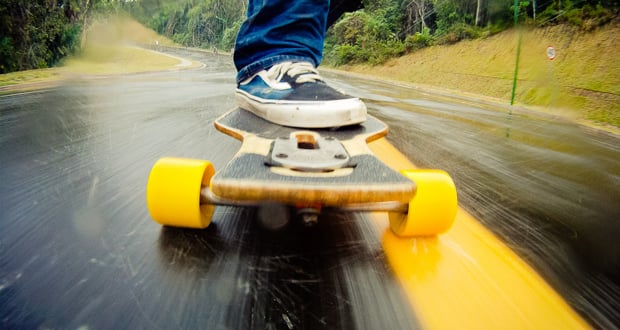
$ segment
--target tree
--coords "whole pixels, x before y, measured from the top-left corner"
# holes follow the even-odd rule
[[[246,0],[187,0],[183,1],[169,0],[143,0],[131,2],[130,10],[137,19],[158,32],[184,45],[198,47],[222,46],[226,48],[230,47],[231,33],[236,34],[242,21],[245,17],[246,9]]]
[[[0,55],[0,73],[4,73],[19,70],[47,67],[55,64],[63,57],[75,51],[79,48],[82,24],[91,4],[90,0],[4,0],[0,5]]]
[[[482,0],[477,0],[476,11],[475,22],[475,26],[480,26],[481,15],[482,9]]]
[[[403,29],[406,35],[424,31],[426,29],[430,28],[429,24],[434,14],[433,0],[405,0],[402,5],[404,14],[403,21]]]

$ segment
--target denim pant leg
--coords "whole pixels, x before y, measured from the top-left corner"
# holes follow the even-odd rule
[[[322,59],[322,54],[330,0],[249,0],[248,11],[248,18],[243,24],[238,34],[234,51],[234,62],[238,71],[237,80],[239,82],[272,65],[286,61],[308,61],[318,67]]]

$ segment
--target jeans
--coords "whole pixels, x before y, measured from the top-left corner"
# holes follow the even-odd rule
[[[333,0],[330,7],[330,0],[249,0],[247,20],[243,23],[238,34],[234,51],[234,62],[238,72],[237,77],[237,82],[243,81],[264,69],[285,61],[306,61],[312,63],[316,68],[321,63],[325,36],[329,14],[329,24],[333,23],[344,11],[358,9],[362,0]],[[330,16],[330,8],[332,12]]]

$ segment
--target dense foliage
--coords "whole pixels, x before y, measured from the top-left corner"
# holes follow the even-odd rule
[[[591,30],[612,20],[618,13],[618,0],[368,0],[362,0],[365,9],[346,14],[330,28],[325,49],[326,60],[334,64],[357,62],[379,63],[391,57],[401,55],[432,44],[453,43],[463,39],[477,38],[514,26],[514,4],[518,2],[517,15],[519,24],[540,25],[566,23],[577,25],[586,30]],[[55,65],[62,57],[79,49],[81,32],[95,13],[115,11],[125,11],[159,33],[183,45],[196,47],[229,49],[233,47],[236,34],[244,20],[247,7],[247,0],[1,0],[0,5],[0,73]]]
[[[326,59],[333,64],[368,62],[372,64],[380,63],[391,57],[398,56],[434,44],[454,43],[464,39],[472,39],[486,36],[513,26],[515,23],[534,26],[563,23],[578,25],[585,30],[591,30],[612,21],[618,12],[618,2],[614,0],[537,0],[521,1],[507,0],[363,0],[365,7],[364,11],[347,14],[329,31],[325,51]]]
[[[130,3],[130,14],[157,32],[170,38],[180,44],[195,47],[219,47],[223,49],[233,48],[236,35],[245,17],[247,6],[247,0],[186,0],[182,1],[172,0],[137,0]]]
[[[0,73],[52,66],[65,56],[79,49],[81,32],[86,24],[91,11],[101,12],[115,9],[117,5],[114,0],[1,0],[0,5]]]
[[[0,72],[4,73],[17,70],[45,67],[54,63],[61,57],[74,48],[78,37],[79,30],[76,19],[78,8],[74,11],[73,7],[48,1],[6,0],[0,3]]]

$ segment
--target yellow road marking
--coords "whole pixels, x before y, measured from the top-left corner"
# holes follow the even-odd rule
[[[390,232],[386,214],[372,213],[373,221],[378,224],[385,253],[394,272],[403,287],[423,327],[433,329],[589,329],[589,325],[528,265],[466,211],[459,209],[455,223],[449,232],[434,238],[399,238]],[[370,144],[371,149],[378,157],[397,170],[416,168],[411,162],[384,138]]]

